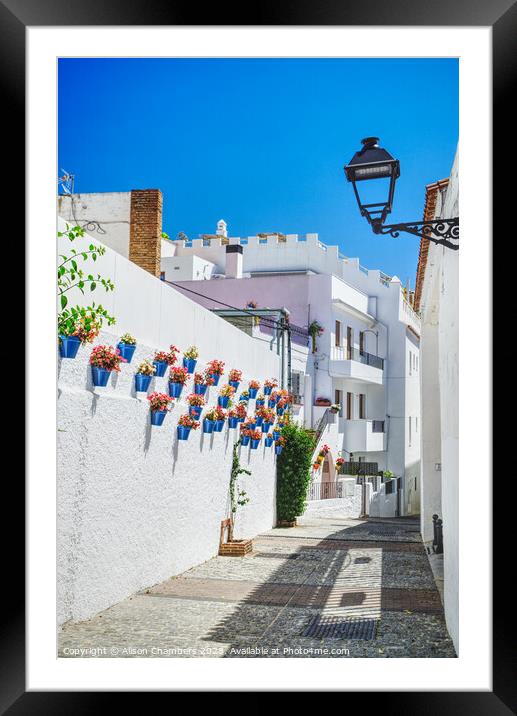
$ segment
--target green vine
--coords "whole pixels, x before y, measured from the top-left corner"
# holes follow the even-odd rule
[[[228,538],[231,543],[233,536],[235,521],[235,517],[238,507],[246,505],[249,501],[249,498],[244,490],[238,490],[237,481],[239,475],[243,474],[252,475],[251,471],[241,467],[238,454],[238,449],[239,441],[233,445],[233,455],[230,480],[229,488],[230,496],[231,509],[229,534]]]
[[[314,437],[307,431],[294,423],[290,423],[283,428],[282,435],[285,439],[285,445],[277,462],[277,521],[291,521],[302,514],[306,508],[307,491],[311,476],[310,472],[314,447]]]

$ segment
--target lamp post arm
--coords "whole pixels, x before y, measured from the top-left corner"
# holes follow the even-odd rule
[[[459,218],[455,217],[448,219],[438,219],[422,221],[409,222],[385,225],[378,221],[372,221],[372,228],[375,234],[382,235],[388,234],[397,239],[401,231],[417,236],[421,238],[425,238],[432,242],[454,250],[459,250]]]

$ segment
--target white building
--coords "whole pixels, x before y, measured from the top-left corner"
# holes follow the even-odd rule
[[[376,481],[370,498],[359,511],[384,516],[420,513],[420,430],[419,353],[420,319],[409,303],[399,279],[361,266],[358,259],[344,257],[336,246],[323,245],[316,235],[263,234],[250,237],[229,237],[226,221],[218,220],[216,232],[193,240],[164,240],[161,231],[161,193],[157,189],[120,193],[71,195],[58,198],[58,213],[65,220],[83,225],[108,246],[184,292],[191,299],[225,316],[275,351],[280,347],[269,324],[254,325],[254,321],[232,317],[228,305],[243,309],[252,300],[259,309],[287,309],[292,327],[291,374],[287,379],[287,360],[281,369],[297,398],[294,414],[309,428],[318,429],[325,414],[322,438],[332,449],[317,480],[335,481],[334,461],[337,457],[378,464],[379,470],[390,470],[398,479],[398,493]],[[306,329],[315,320],[325,329],[317,341],[317,351],[313,354]],[[319,397],[341,405],[340,414],[330,423],[327,408],[316,404]]]
[[[421,448],[422,464],[421,530],[425,542],[431,543],[433,539],[433,513],[443,520],[443,592],[445,615],[450,635],[458,652],[459,619],[458,508],[458,327],[458,285],[459,252],[422,240],[421,244],[414,299],[422,317],[422,346],[421,379],[422,403],[426,406],[422,416]],[[458,217],[458,157],[456,156],[449,179],[427,186],[424,219]]]

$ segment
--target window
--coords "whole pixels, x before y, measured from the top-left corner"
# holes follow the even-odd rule
[[[342,391],[340,390],[335,390],[335,403],[340,405],[339,413],[339,417],[343,417],[343,410],[342,395]]]
[[[353,343],[353,331],[352,327],[348,326],[347,329],[347,359],[352,359]]]
[[[366,417],[366,395],[364,394],[359,394],[359,418],[361,419],[365,419]]]
[[[341,322],[337,320],[335,322],[335,346],[340,348],[341,344]]]
[[[160,273],[160,279],[161,281],[165,281],[165,273],[166,272],[162,271]]]
[[[359,336],[359,350],[361,355],[363,355],[365,351],[364,349],[365,345],[365,335],[364,331],[360,331]]]
[[[351,420],[353,419],[353,395],[351,392],[347,392],[346,414],[346,419]]]

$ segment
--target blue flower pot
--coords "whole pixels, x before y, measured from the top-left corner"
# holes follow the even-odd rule
[[[275,398],[275,404],[276,404],[281,400],[282,396],[280,395],[276,395]]]
[[[283,408],[277,407],[276,409],[277,415],[282,416],[283,416],[284,412],[285,412],[285,408]]]
[[[242,418],[238,418],[238,420],[241,424],[242,423],[245,421],[246,417],[240,417]]]
[[[202,406],[190,406],[189,409],[189,415],[193,418],[197,420],[198,420],[201,414],[202,410]]]
[[[183,367],[186,368],[187,372],[190,373],[194,373],[197,362],[197,360],[189,358],[183,358]],[[186,439],[188,438],[184,438],[182,439]]]
[[[280,455],[282,453],[283,447],[281,446],[275,446],[275,453],[276,455]]]
[[[206,418],[203,422],[203,432],[206,433],[212,433],[214,429],[215,422],[211,420],[207,419]]]
[[[181,395],[183,387],[183,383],[173,382],[169,381],[168,388],[170,397],[179,398]]]
[[[119,342],[117,345],[121,355],[127,362],[130,364],[136,349],[136,344],[130,344]]]
[[[249,396],[245,396],[241,394],[239,400],[243,402],[248,402],[249,400]]]
[[[153,365],[156,367],[156,371],[155,375],[158,377],[163,377],[165,374],[168,366],[167,362],[163,361],[153,361]]]
[[[229,381],[229,385],[235,388],[235,390],[237,390],[239,386],[239,381]]]
[[[266,447],[271,447],[273,443],[273,438],[265,438],[264,442]]]
[[[135,392],[147,392],[149,388],[152,376],[139,373],[135,373]]]
[[[281,434],[281,431],[279,430],[273,430],[273,436],[276,441],[280,436]]]
[[[59,353],[62,358],[75,358],[81,343],[80,339],[75,336],[59,336]]]
[[[265,400],[256,400],[256,407],[263,407],[265,404]]]
[[[188,439],[191,429],[190,427],[187,427],[179,425],[177,427],[177,432],[178,440],[188,440]]]
[[[207,385],[203,384],[195,384],[194,387],[194,393],[197,394],[201,395],[205,395],[207,390]]]
[[[271,408],[275,408],[276,404],[276,400],[273,398],[268,400],[268,407]]]
[[[215,422],[214,431],[215,432],[222,432],[224,425],[225,420],[219,420]]]
[[[254,422],[252,423],[250,423],[248,427],[249,427],[250,430],[254,430],[256,427],[256,423]]]
[[[220,374],[212,373],[211,376],[214,382],[214,385],[217,386],[221,377]]]
[[[263,391],[266,396],[271,394],[272,390],[272,387],[268,386],[264,386],[264,390]]]
[[[156,426],[160,426],[163,424],[167,411],[165,410],[163,411],[151,411],[151,425]]]
[[[260,440],[251,440],[251,446],[250,446],[253,450],[257,449],[260,443]]]
[[[99,387],[106,387],[108,383],[112,371],[97,367],[92,366],[92,377],[93,385]]]
[[[234,429],[237,427],[239,420],[237,417],[232,417],[228,418],[228,426],[230,429]]]
[[[261,426],[263,423],[263,418],[259,416],[256,416],[255,419],[255,425],[257,426]]]
[[[248,436],[242,436],[241,439],[241,444],[244,446],[248,446],[250,441],[250,437]]]
[[[254,399],[256,398],[258,391],[258,389],[254,388],[249,388],[249,398]]]
[[[227,396],[218,396],[218,405],[223,408],[227,408],[229,403],[230,398]]]
[[[270,429],[272,424],[267,422],[263,422],[262,425],[262,429],[263,433],[268,433]]]

